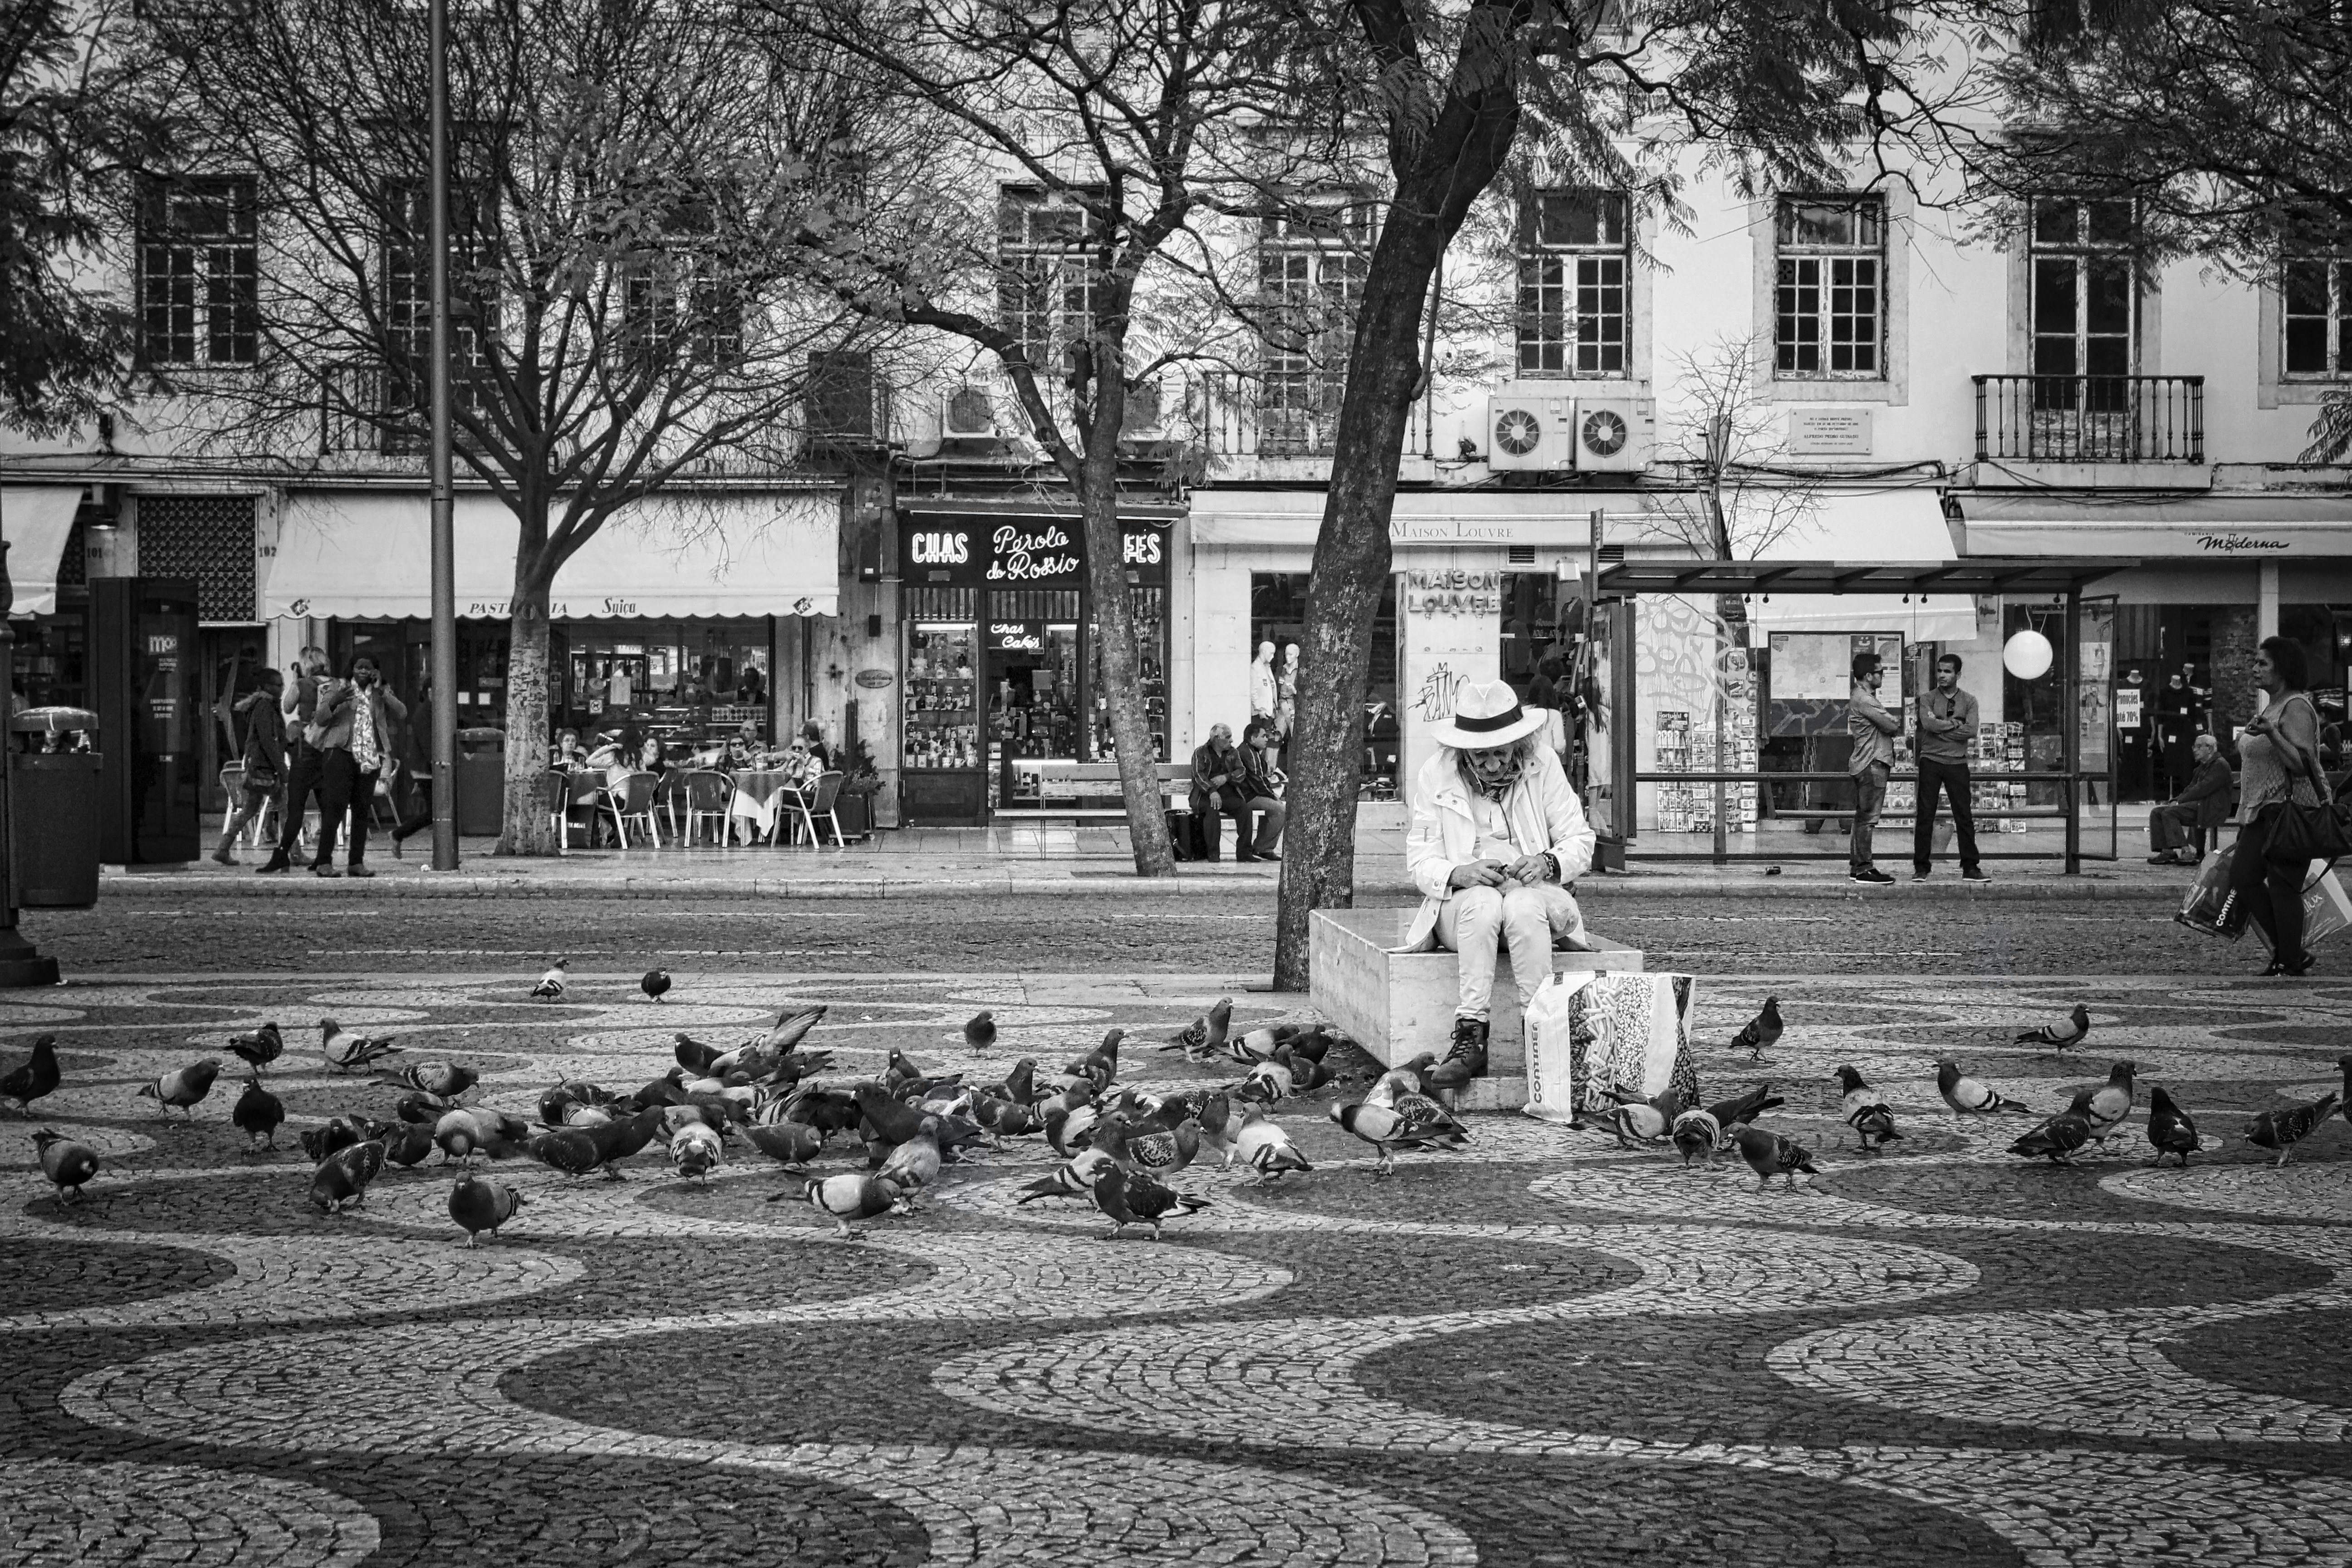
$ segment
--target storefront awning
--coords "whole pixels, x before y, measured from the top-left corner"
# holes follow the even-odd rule
[[[50,614],[55,610],[58,570],[85,490],[81,485],[63,486],[9,486],[0,489],[0,539],[7,542],[6,568],[13,585],[12,615]]]
[[[2352,557],[2352,497],[2236,494],[2137,498],[2112,493],[2095,500],[2083,497],[2054,498],[2042,492],[1958,490],[1951,493],[1956,529],[1968,554],[2012,556],[2125,556],[2147,560],[2254,560],[2316,556]]]
[[[1632,491],[1464,489],[1399,492],[1391,513],[1391,539],[1395,547],[1510,546],[1590,547],[1591,511],[1603,510],[1606,542],[1628,542],[1638,539],[1650,514],[1646,497]],[[1312,546],[1319,529],[1326,501],[1322,490],[1198,489],[1191,497],[1192,532],[1195,544]]]
[[[614,517],[557,573],[550,612],[555,618],[740,617],[773,615],[833,616],[838,614],[838,495],[829,490],[755,494],[685,492],[634,503]],[[429,500],[422,495],[306,491],[289,496],[263,600],[268,617],[417,618],[431,614]],[[460,495],[454,518],[457,610],[461,618],[508,616],[519,530],[512,513],[493,497]]]
[[[2074,591],[2138,563],[2115,560],[1972,559],[1948,563],[1891,562],[1653,560],[1609,564],[1599,575],[1601,593],[1708,595],[1728,593],[1835,595],[1926,594],[1997,594],[2052,595]]]

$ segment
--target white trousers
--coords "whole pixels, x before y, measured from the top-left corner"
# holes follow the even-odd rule
[[[1440,909],[1435,933],[1440,945],[1459,954],[1457,1016],[1487,1020],[1499,947],[1507,944],[1523,1006],[1551,972],[1551,952],[1559,938],[1582,939],[1583,928],[1578,904],[1566,888],[1550,883],[1525,886],[1511,881],[1502,888],[1478,886],[1453,890]]]

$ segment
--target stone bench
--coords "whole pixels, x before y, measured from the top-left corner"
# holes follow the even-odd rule
[[[1410,908],[1318,910],[1310,916],[1311,1003],[1323,1016],[1355,1037],[1385,1066],[1426,1050],[1443,1056],[1449,1045],[1458,994],[1457,954],[1442,949],[1422,953],[1397,952],[1415,910]],[[1521,1029],[1522,1003],[1507,953],[1500,955],[1491,1002],[1487,1076],[1465,1087],[1454,1102],[1463,1110],[1517,1110],[1526,1103],[1528,1089]],[[1601,941],[1595,952],[1554,952],[1554,973],[1584,971],[1642,972],[1642,951]]]

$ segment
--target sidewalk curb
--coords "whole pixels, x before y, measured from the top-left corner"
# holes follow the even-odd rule
[[[1128,874],[1030,876],[987,874],[929,878],[887,874],[797,878],[556,877],[432,873],[383,874],[364,885],[300,877],[268,879],[170,872],[117,873],[101,878],[101,899],[219,900],[391,898],[440,900],[900,900],[945,898],[1110,896],[1153,899],[1272,897],[1277,884],[1274,875],[1185,873],[1168,879],[1142,879]],[[1764,898],[1900,904],[1966,902],[2118,902],[2177,905],[2183,889],[2172,884],[2091,878],[1969,884],[1955,881],[1869,889],[1826,879],[1646,874],[1587,877],[1578,889],[1586,901],[1605,901],[1614,897],[1667,900]],[[1359,879],[1357,898],[1417,898],[1409,879]]]

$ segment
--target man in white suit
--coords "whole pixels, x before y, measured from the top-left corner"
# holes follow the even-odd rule
[[[1406,850],[1409,872],[1426,898],[1405,939],[1409,951],[1441,946],[1460,954],[1458,1001],[1451,1048],[1428,1078],[1441,1086],[1456,1085],[1485,1074],[1491,993],[1500,946],[1507,944],[1521,997],[1530,997],[1549,973],[1554,945],[1582,946],[1583,921],[1569,886],[1591,867],[1596,839],[1556,754],[1539,743],[1543,714],[1523,709],[1507,682],[1467,682],[1456,693],[1453,718],[1432,730],[1439,749],[1417,774]]]

